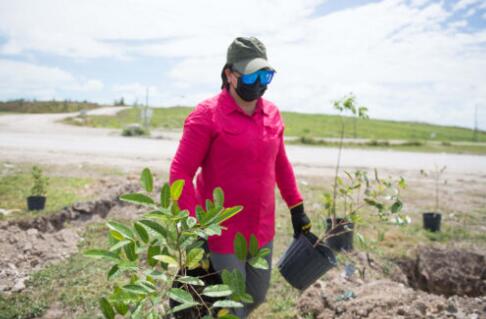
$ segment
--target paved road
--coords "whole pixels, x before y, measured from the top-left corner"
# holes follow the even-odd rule
[[[146,138],[129,138],[120,136],[119,130],[78,127],[55,122],[65,117],[74,115],[77,113],[65,113],[63,114],[22,114],[0,115],[0,160],[27,162],[35,161],[41,163],[65,163],[74,164],[85,163],[118,166],[127,169],[137,169],[147,166],[155,169],[168,170],[171,159],[177,148],[179,133],[162,134],[165,138],[154,139]],[[473,175],[486,173],[486,156],[474,155],[419,153],[389,151],[344,149],[342,157],[343,167],[379,168],[384,169],[410,171],[433,168],[434,164],[448,166],[448,171],[452,173]],[[337,156],[337,150],[333,148],[293,145],[287,145],[288,155],[293,164],[297,174],[306,175],[330,175]],[[105,107],[89,111],[88,114],[114,114],[124,108],[116,107]]]

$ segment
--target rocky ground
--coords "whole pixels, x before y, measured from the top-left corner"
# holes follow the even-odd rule
[[[353,253],[351,258],[356,270],[351,276],[346,276],[344,272],[334,269],[304,292],[299,299],[298,306],[302,318],[314,318],[318,319],[331,318],[349,319],[364,318],[462,318],[474,319],[486,318],[486,280],[485,255],[477,253],[442,249],[419,248],[415,259],[404,260],[383,264],[362,253]]]

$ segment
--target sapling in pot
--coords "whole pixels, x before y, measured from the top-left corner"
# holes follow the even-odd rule
[[[435,208],[433,212],[423,212],[423,225],[424,229],[434,232],[440,231],[441,223],[440,202],[440,185],[446,185],[448,180],[441,180],[442,175],[446,169],[446,165],[440,168],[435,164],[434,167],[435,167],[433,171],[426,171],[422,169],[420,172],[422,176],[429,177],[429,176],[434,180],[435,188]]]
[[[310,232],[301,235],[294,239],[290,246],[278,262],[279,269],[284,278],[294,287],[300,289],[305,289],[318,279],[323,274],[336,265],[336,259],[332,249],[339,251],[352,249],[352,233],[354,226],[359,220],[358,212],[365,206],[370,206],[376,209],[381,220],[389,221],[392,216],[395,223],[405,223],[406,219],[399,215],[403,205],[400,199],[399,189],[405,187],[405,182],[402,177],[397,181],[379,178],[377,170],[373,180],[368,179],[367,171],[358,170],[353,173],[345,172],[348,180],[343,180],[339,175],[344,134],[345,130],[343,117],[341,116],[340,142],[332,192],[324,193],[325,207],[327,214],[326,231],[318,237]],[[334,103],[334,107],[341,112],[350,112],[354,117],[367,118],[367,107],[355,107],[355,96],[351,94]],[[364,195],[360,194],[364,188]],[[360,234],[359,238],[364,241]],[[341,212],[339,217],[337,211]]]
[[[213,200],[207,199],[205,209],[197,205],[195,216],[190,216],[189,211],[180,209],[178,203],[183,190],[184,180],[176,180],[170,185],[165,182],[158,195],[153,199],[153,178],[149,168],[144,168],[140,180],[145,192],[120,195],[120,200],[146,207],[148,212],[130,225],[114,221],[108,221],[110,249],[92,249],[85,252],[86,256],[104,259],[112,264],[107,272],[107,277],[113,284],[112,292],[99,300],[101,310],[105,318],[112,319],[117,315],[127,318],[187,318],[227,318],[239,318],[229,313],[229,309],[241,307],[253,301],[252,296],[245,291],[245,284],[243,276],[238,270],[217,273],[212,269],[208,252],[204,247],[208,236],[220,235],[224,227],[222,223],[242,210],[243,206],[224,207],[224,191],[218,187],[214,189]],[[269,265],[264,257],[270,253],[268,248],[258,248],[258,243],[255,236],[250,236],[249,244],[243,235],[238,233],[234,240],[235,254],[239,259],[246,260],[254,267],[268,269]]]
[[[335,173],[333,185],[332,200],[326,194],[326,204],[331,206],[327,206],[328,216],[325,223],[326,227],[326,232],[331,235],[327,241],[328,245],[335,250],[352,250],[353,234],[354,225],[352,220],[347,219],[346,214],[339,218],[337,217],[336,210],[336,201],[338,194],[342,189],[338,190],[339,184],[342,180],[339,176],[344,135],[345,135],[345,123],[343,115],[344,113],[350,114],[354,121],[358,119],[367,119],[368,117],[367,113],[368,109],[364,106],[356,107],[356,98],[352,93],[340,99],[333,102],[334,109],[340,112],[340,137],[338,151],[338,155],[335,169]]]
[[[33,179],[33,185],[30,192],[31,195],[27,197],[27,204],[28,210],[41,210],[45,207],[47,188],[49,181],[47,176],[43,176],[41,168],[37,166],[33,166],[31,172]]]

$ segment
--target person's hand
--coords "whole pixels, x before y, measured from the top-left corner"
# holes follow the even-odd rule
[[[306,215],[304,211],[304,207],[303,203],[290,209],[291,213],[291,219],[294,231],[294,238],[297,238],[301,232],[306,233],[310,231],[311,227],[311,222],[307,215]]]

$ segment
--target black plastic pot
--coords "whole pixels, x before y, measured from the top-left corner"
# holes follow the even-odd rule
[[[326,239],[326,243],[329,247],[335,251],[353,251],[353,244],[354,224],[346,222],[346,220],[342,218],[336,218],[336,227],[332,230],[332,219],[327,217],[326,222],[326,232],[330,234],[337,234],[333,236]]]
[[[202,291],[207,285],[223,284],[220,275],[216,273],[210,261],[210,265],[207,271],[201,267],[185,271],[187,276],[199,277],[205,284],[205,286],[199,286],[189,285],[189,291],[193,296],[194,300],[200,301],[193,289],[195,289],[201,296],[205,303],[210,307],[214,302],[225,298],[218,298],[201,295]],[[190,308],[174,313],[173,315],[175,319],[186,319],[201,318],[208,314],[206,309],[203,305],[200,305]],[[171,309],[181,304],[174,300],[170,299],[169,304]],[[183,288],[184,284],[174,281],[172,287],[175,288]],[[182,275],[182,271],[178,271],[178,275]]]
[[[423,225],[424,229],[434,232],[436,232],[440,231],[441,221],[441,213],[433,212],[425,212],[427,213],[423,213]]]
[[[294,287],[302,290],[306,289],[330,269],[336,265],[336,260],[334,254],[330,248],[321,243],[315,247],[312,245],[319,239],[313,234],[309,232],[304,235],[301,233],[298,238],[294,239],[288,248],[278,262],[278,268],[283,277]]]
[[[46,200],[46,197],[44,196],[30,196],[28,197],[27,198],[27,202],[28,210],[40,210],[44,209]]]

